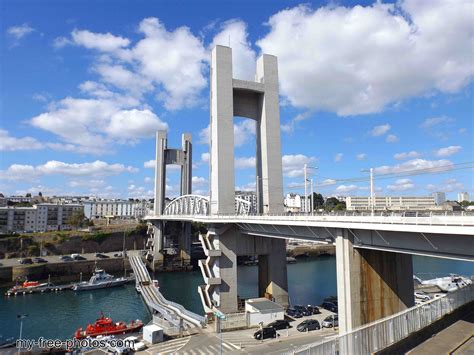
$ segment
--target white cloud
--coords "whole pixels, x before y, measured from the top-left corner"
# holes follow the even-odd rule
[[[256,121],[248,119],[243,119],[241,122],[234,124],[234,146],[238,147],[242,146],[247,143],[249,139],[253,139],[256,133]],[[206,128],[202,129],[199,133],[199,138],[198,143],[203,144],[209,144],[210,140],[210,128],[209,124]]]
[[[349,115],[379,112],[387,105],[436,91],[447,93],[458,92],[471,81],[474,70],[471,53],[472,43],[472,4],[470,0],[425,1],[407,0],[393,4],[376,2],[370,6],[343,7],[332,4],[314,10],[303,5],[283,10],[269,18],[269,34],[257,42],[263,52],[278,55],[281,91],[294,106],[333,111],[341,115]]]
[[[143,76],[152,80],[164,89],[157,96],[164,104],[166,108],[172,110],[195,105],[198,100],[198,95],[208,82],[204,76],[207,53],[201,41],[186,27],[180,27],[172,31],[167,31],[163,24],[156,18],[146,18],[139,24],[139,31],[144,34],[145,38],[139,41],[132,50],[133,58],[138,64],[138,72]]]
[[[202,153],[201,156],[201,161],[205,163],[208,163],[210,159],[210,153],[206,152],[207,153]]]
[[[367,156],[365,153],[361,153],[356,155],[356,159],[360,161],[365,160]]]
[[[282,159],[282,163],[283,175],[291,178],[300,177],[304,176],[304,164],[311,165],[317,158],[307,156],[302,154],[297,154],[295,155],[283,155]]]
[[[87,179],[83,180],[70,180],[67,185],[73,188],[80,187],[93,188],[97,188],[105,186],[106,182],[104,180],[100,179]]]
[[[335,163],[336,162],[340,162],[342,159],[344,154],[342,153],[337,153],[334,158]]]
[[[256,53],[251,49],[251,44],[248,40],[247,26],[242,20],[230,20],[222,24],[220,31],[214,38],[209,47],[211,51],[216,45],[230,46],[232,48],[233,62],[233,77],[237,79],[249,80],[254,81],[256,62]]]
[[[433,117],[425,119],[420,126],[425,132],[432,136],[441,140],[446,140],[453,133],[455,129],[454,127],[455,119],[450,117],[444,116],[440,116],[436,117]]]
[[[144,183],[148,183],[146,184],[152,183],[154,182],[154,178],[149,177],[145,177],[144,179]]]
[[[206,179],[203,177],[194,176],[193,175],[192,180],[193,190],[194,188],[195,187],[200,187],[207,185],[208,183],[207,179]]]
[[[413,189],[415,186],[415,184],[409,179],[397,179],[394,184],[391,184],[387,185],[387,189],[391,191],[405,191]]]
[[[450,178],[452,179],[447,179],[442,182],[440,185],[428,184],[425,188],[429,191],[433,191],[452,192],[456,191],[458,192],[464,189],[465,188],[464,184],[458,181],[454,178]]]
[[[113,52],[119,49],[127,47],[130,45],[130,41],[126,38],[114,35],[110,33],[94,33],[87,30],[74,30],[71,34],[71,39],[73,44],[84,47],[90,49],[98,50],[104,52]],[[67,42],[59,41],[55,44],[59,45]]]
[[[326,179],[322,181],[321,184],[323,186],[329,185],[333,185],[336,184],[337,181],[334,179]]]
[[[391,128],[392,127],[388,124],[384,124],[384,125],[375,126],[369,133],[373,136],[381,136],[386,134]]]
[[[44,145],[33,137],[27,137],[17,138],[9,135],[8,131],[0,129],[0,151],[9,151],[30,150],[34,150],[43,149]]]
[[[336,192],[343,195],[347,194],[351,192],[358,190],[358,186],[352,184],[350,185],[342,185],[344,184],[340,185],[336,188]]]
[[[127,189],[127,193],[129,198],[140,198],[138,199],[145,198],[153,198],[154,194],[153,190],[146,189],[146,188],[142,186],[138,186],[134,184],[130,184]]]
[[[167,129],[167,124],[163,122],[152,112],[148,109],[129,109],[130,104],[135,105],[135,101],[124,97],[109,99],[80,99],[68,97],[61,101],[51,104],[48,111],[34,117],[29,121],[33,126],[55,134],[62,140],[77,147],[76,151],[91,152],[102,154],[108,151],[105,147],[117,143],[123,144],[136,143],[141,138],[152,137],[155,131],[161,129]]]
[[[30,26],[26,23],[24,23],[24,24],[16,26],[9,27],[7,30],[7,34],[11,36],[16,40],[20,40],[27,35],[35,31],[35,29]]]
[[[435,151],[435,156],[440,157],[447,157],[455,154],[461,151],[462,147],[460,146],[450,146],[442,148],[441,148]]]
[[[408,151],[410,152],[405,152],[397,153],[392,157],[397,160],[402,160],[410,158],[417,158],[421,157],[421,153],[420,153],[416,151]]]
[[[256,166],[256,158],[254,157],[249,157],[245,158],[243,157],[239,157],[235,159],[235,167],[236,169],[240,169],[255,168]]]
[[[452,161],[446,160],[431,160],[417,159],[413,159],[403,163],[391,166],[381,166],[374,169],[375,174],[393,174],[412,171],[416,170],[433,169],[432,171],[446,171],[452,169],[453,165]]]
[[[156,160],[149,160],[145,162],[144,163],[144,168],[149,168],[154,169],[155,167]]]
[[[391,134],[386,137],[386,142],[391,143],[395,143],[399,141],[399,140],[398,136],[394,135],[395,134]]]
[[[235,191],[256,191],[256,182],[250,182],[248,183],[243,185],[237,186],[235,186]]]
[[[434,117],[425,119],[420,126],[421,128],[426,129],[431,129],[437,126],[454,122],[454,119],[450,117],[444,116],[440,116],[438,117]]]
[[[92,176],[96,178],[104,176],[117,175],[123,173],[134,173],[139,170],[131,166],[126,166],[122,164],[111,164],[98,160],[88,163],[68,163],[52,160],[44,164],[35,166],[29,165],[13,164],[5,170],[0,170],[0,179],[11,180],[30,180],[40,176],[51,175],[80,176]]]

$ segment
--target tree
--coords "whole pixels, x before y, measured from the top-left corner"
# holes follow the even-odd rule
[[[346,210],[346,203],[343,201],[342,201],[336,205],[334,209],[336,211],[342,211]]]
[[[39,191],[38,196],[41,197],[43,196],[41,191],[40,193]]]
[[[322,195],[318,193],[314,193],[313,191],[313,210],[315,210],[323,206],[324,204],[324,199]],[[310,194],[309,196],[311,196]]]
[[[32,193],[26,193],[25,197],[32,197],[31,194]]]
[[[333,197],[329,197],[325,202],[324,206],[325,210],[330,211],[334,210],[334,209],[340,202],[337,198]]]
[[[73,213],[67,218],[66,223],[72,226],[77,228],[82,227],[85,223],[85,216],[83,211],[77,211]]]

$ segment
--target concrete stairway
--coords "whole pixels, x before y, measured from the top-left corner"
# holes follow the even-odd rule
[[[200,285],[198,289],[204,309],[206,313],[212,313],[214,307],[212,301],[212,294],[215,288],[221,284],[221,279],[216,271],[218,269],[214,267],[217,259],[221,256],[221,251],[216,246],[214,240],[214,235],[209,232],[205,234],[199,234],[199,239],[202,245],[205,254],[207,258],[199,261],[198,264],[202,273],[206,285]]]

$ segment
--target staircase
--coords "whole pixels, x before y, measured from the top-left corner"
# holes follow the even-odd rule
[[[212,295],[215,288],[221,284],[221,279],[216,271],[215,265],[216,261],[221,255],[221,250],[218,249],[214,240],[214,235],[209,232],[205,234],[199,234],[199,239],[203,247],[204,252],[207,258],[197,262],[202,273],[206,285],[200,285],[198,289],[204,309],[206,313],[212,313],[214,309],[212,301]]]

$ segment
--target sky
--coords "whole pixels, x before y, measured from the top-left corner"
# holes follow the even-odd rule
[[[428,195],[435,191],[444,191],[451,200],[462,190],[474,195],[473,97],[474,51],[473,0],[403,0],[395,3],[378,1],[153,1],[1,0],[0,8],[0,193],[11,195],[41,192],[45,195],[94,195],[106,198],[153,198],[155,131],[168,129],[168,147],[179,148],[182,133],[191,132],[193,143],[193,194],[209,195],[209,62],[212,48],[218,44],[233,47],[234,78],[250,80],[255,76],[255,60],[264,52],[278,57],[279,73],[282,155],[285,193],[303,191],[303,165],[308,164],[315,191],[327,196],[369,195],[368,168],[374,168],[376,195]],[[255,122],[237,117],[234,122],[235,144],[236,190],[255,190]],[[179,169],[168,170],[167,196],[179,196]],[[413,175],[412,170],[422,170],[431,174]]]

